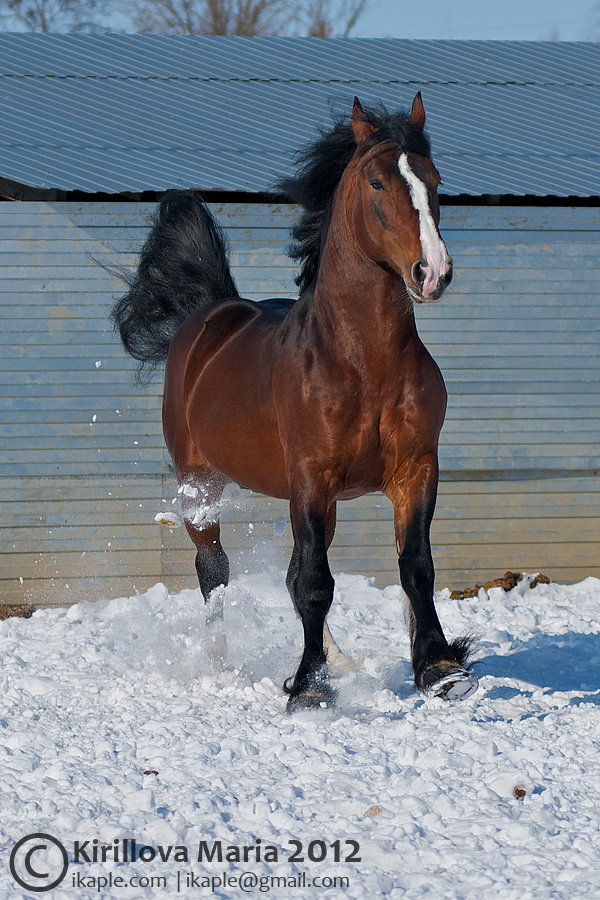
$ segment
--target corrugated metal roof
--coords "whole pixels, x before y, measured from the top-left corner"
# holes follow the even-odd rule
[[[269,192],[276,177],[288,170],[294,152],[312,137],[316,125],[330,122],[330,106],[348,108],[355,93],[366,103],[381,100],[392,108],[409,105],[417,88],[423,91],[434,155],[443,176],[445,195],[497,194],[588,197],[600,195],[600,45],[589,43],[460,41],[346,40],[308,38],[243,38],[140,35],[56,35],[0,34],[0,102],[3,124],[0,134],[0,177],[28,186],[93,192],[160,191],[173,186],[198,186],[206,190]]]

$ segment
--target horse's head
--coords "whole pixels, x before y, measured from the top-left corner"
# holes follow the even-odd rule
[[[358,148],[350,166],[358,195],[358,202],[354,205],[353,226],[360,247],[371,259],[401,276],[411,299],[419,303],[437,302],[452,278],[452,261],[439,232],[439,205],[437,191],[441,179],[429,156],[399,147],[395,141],[385,138],[378,140],[377,129],[369,120],[356,97],[350,120]],[[425,113],[420,93],[415,96],[407,125],[418,135],[424,129]]]

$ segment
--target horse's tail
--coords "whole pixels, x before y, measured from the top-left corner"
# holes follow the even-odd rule
[[[129,289],[113,306],[112,317],[126,351],[139,361],[138,379],[146,366],[151,373],[167,356],[170,344],[178,329],[189,314],[220,299],[239,297],[229,266],[228,247],[223,232],[198,194],[186,191],[170,191],[162,199],[154,216],[152,229],[142,249],[137,272],[117,271],[128,283]]]

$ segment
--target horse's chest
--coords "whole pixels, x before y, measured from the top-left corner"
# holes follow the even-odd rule
[[[403,461],[409,462],[420,456],[436,448],[445,413],[446,395],[443,381],[436,366],[435,377],[426,381],[417,380],[407,381],[403,386],[403,390],[389,402],[382,405],[379,421],[379,439],[382,455],[386,461],[386,467],[390,464],[401,466]]]

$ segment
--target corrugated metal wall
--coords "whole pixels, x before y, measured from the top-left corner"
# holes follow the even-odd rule
[[[91,259],[133,264],[152,206],[135,203],[0,203],[0,307],[2,311],[2,401],[0,405],[0,595],[4,603],[30,600],[61,604],[71,599],[128,593],[162,579],[172,588],[195,585],[192,547],[183,528],[169,533],[152,521],[159,508],[171,508],[176,489],[161,440],[159,379],[143,391],[132,385],[132,365],[114,338],[107,317],[117,283]],[[456,265],[455,283],[441,304],[418,310],[421,334],[444,371],[451,399],[441,447],[442,484],[433,533],[439,587],[471,584],[511,568],[545,572],[566,582],[600,572],[600,375],[598,365],[600,322],[597,251],[600,216],[596,209],[445,207],[442,227]],[[294,293],[293,272],[284,251],[293,210],[285,206],[246,204],[212,207],[229,231],[239,289],[251,298]],[[381,585],[397,580],[390,504],[375,495],[340,505],[338,530],[331,555],[333,570],[375,575]],[[291,533],[280,534],[286,504],[251,496],[243,509],[224,509],[226,543],[234,569],[286,565]]]

